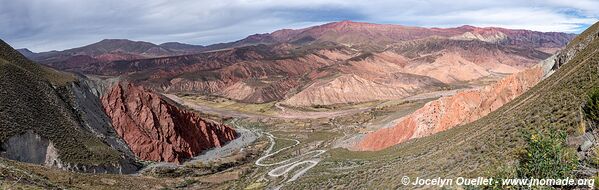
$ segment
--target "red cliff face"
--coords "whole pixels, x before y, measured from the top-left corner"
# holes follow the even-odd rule
[[[428,103],[423,107],[411,114],[400,119],[394,127],[384,128],[368,134],[358,143],[356,149],[367,151],[374,151],[383,149],[406,141],[410,139],[422,137],[430,135],[461,125],[472,122],[482,117],[499,108],[508,102],[514,99],[539,82],[543,74],[541,67],[536,66],[522,72],[511,75],[489,86],[480,89],[461,92],[449,97],[443,97],[439,99]]]
[[[214,147],[219,147],[225,143],[236,138],[236,132],[230,127],[203,119],[193,112],[187,111],[170,104],[161,96],[143,88],[135,86],[131,84],[117,84],[102,97],[102,103],[105,111],[112,121],[113,126],[120,137],[124,139],[134,153],[143,160],[162,161],[181,163],[184,159],[196,156],[204,150]]]

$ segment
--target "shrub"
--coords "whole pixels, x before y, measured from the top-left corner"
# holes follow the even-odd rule
[[[593,164],[595,166],[599,166],[599,146],[595,146],[592,150],[592,154],[590,160],[591,164]]]
[[[523,152],[519,156],[519,162],[516,171],[518,178],[535,178],[539,179],[548,178],[560,179],[572,176],[572,172],[578,164],[577,156],[574,150],[566,146],[567,132],[551,130],[548,132],[535,131],[525,133],[525,139],[527,146]]]
[[[194,184],[198,182],[197,180],[193,179],[185,179],[184,181],[176,185],[176,188],[185,188],[189,187],[189,186]]]
[[[596,123],[599,122],[599,88],[594,88],[589,94],[589,95],[588,99],[586,103],[583,107],[583,111],[588,119]]]

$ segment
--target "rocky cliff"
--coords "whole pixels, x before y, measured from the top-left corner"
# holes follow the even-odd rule
[[[102,104],[105,111],[111,119],[114,127],[119,136],[127,143],[135,155],[144,160],[175,162],[180,163],[186,159],[197,155],[204,150],[215,147],[220,147],[225,143],[237,137],[236,132],[227,126],[202,119],[195,113],[178,108],[161,96],[146,89],[129,83],[127,84],[118,84],[108,90],[102,98]]]
[[[393,127],[383,128],[368,134],[354,147],[359,150],[380,150],[401,143],[410,139],[422,137],[430,135],[464,124],[474,121],[482,117],[499,108],[528,90],[540,81],[543,75],[543,71],[539,65],[521,72],[511,75],[489,86],[479,89],[460,92],[450,97],[443,97],[439,99],[428,103],[423,107],[413,113],[398,120]]]

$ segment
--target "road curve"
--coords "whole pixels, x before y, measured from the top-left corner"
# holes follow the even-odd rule
[[[318,164],[321,160],[322,159],[315,158],[326,152],[325,150],[315,150],[306,153],[300,157],[305,157],[312,158],[314,159],[303,160],[305,161],[298,160],[278,167],[272,170],[268,173],[268,175],[274,177],[278,177],[284,175],[288,173],[295,168],[302,165],[307,164],[309,164],[307,166],[300,170],[293,176],[288,180],[286,181],[289,182],[294,181],[310,169]],[[312,153],[316,153],[315,155],[311,156],[305,156],[307,155],[314,154]]]
[[[256,160],[255,164],[259,166],[270,166],[282,164],[292,159],[290,159],[275,163],[267,164],[262,163],[264,159],[266,159],[280,152],[298,145],[301,142],[295,139],[291,139],[285,138],[275,137],[271,134],[269,133],[265,133],[265,135],[269,138],[270,144],[269,148],[265,151],[266,154],[258,159]],[[274,147],[275,143],[274,139],[276,138],[288,140],[295,141],[295,144],[281,149],[274,152],[272,152],[272,151]]]
[[[285,182],[289,182],[294,181],[304,174],[306,172],[315,166],[322,160],[317,157],[326,152],[326,150],[315,150],[307,152],[299,156],[285,160],[275,163],[263,163],[264,159],[266,159],[280,152],[288,149],[298,145],[300,141],[293,139],[284,138],[276,137],[269,133],[264,133],[268,137],[271,144],[267,150],[265,151],[265,155],[256,160],[255,165],[267,167],[270,166],[281,165],[269,171],[266,175],[273,177],[278,177],[286,175],[294,169],[298,167],[303,167],[294,174],[294,175]],[[275,143],[275,138],[277,138],[295,141],[295,144],[283,148],[272,153]]]

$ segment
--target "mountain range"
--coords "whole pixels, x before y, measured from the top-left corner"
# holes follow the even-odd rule
[[[250,103],[259,103],[279,101],[284,105],[293,107],[346,104],[403,98],[417,94],[455,87],[487,78],[493,78],[523,70],[546,58],[573,38],[573,34],[492,28],[465,26],[454,28],[427,28],[342,21],[296,30],[285,29],[266,34],[256,34],[235,42],[203,46],[169,43],[159,45],[125,40],[105,40],[86,46],[58,52],[45,52],[32,55],[24,51],[31,59],[59,70],[105,76],[121,76],[135,83],[165,93],[185,93],[218,96]],[[337,90],[346,88],[369,89],[361,92],[353,90]]]

